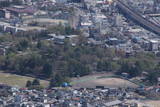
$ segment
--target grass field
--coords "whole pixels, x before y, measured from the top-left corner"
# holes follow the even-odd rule
[[[25,76],[21,76],[13,74],[5,73],[0,73],[0,83],[7,84],[12,86],[25,87],[25,85],[28,80],[31,80],[31,82],[34,78],[29,77]],[[40,82],[43,87],[47,87],[49,83],[47,82],[49,81],[40,80]]]

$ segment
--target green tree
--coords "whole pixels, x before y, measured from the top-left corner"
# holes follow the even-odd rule
[[[130,68],[130,67],[129,63],[125,62],[122,62],[121,67],[118,73],[119,74],[124,73],[122,72],[128,73],[128,72]]]
[[[97,67],[98,71],[111,71],[112,70],[112,66],[111,61],[100,61],[97,63]]]
[[[122,72],[128,73],[130,77],[134,77],[139,76],[141,75],[142,71],[140,64],[138,62],[134,63],[133,63],[126,62],[122,63],[120,70],[118,73],[119,74],[124,73]]]
[[[47,77],[53,76],[52,75],[52,65],[48,63],[46,63],[45,65],[44,63],[43,69],[44,70],[42,70],[44,75]]]
[[[62,85],[63,82],[66,82],[64,81],[65,77],[63,77],[60,73],[56,73],[53,77],[50,82],[50,87],[60,87],[58,86]]]
[[[37,43],[37,47],[39,50],[42,46],[42,43],[43,42],[39,41]]]
[[[141,74],[140,69],[136,66],[131,66],[131,67],[128,72],[130,76],[131,77],[135,77],[140,75]]]
[[[82,76],[90,74],[91,72],[89,68],[90,67],[88,67],[85,65],[75,60],[70,60],[68,64],[68,68],[67,71],[69,72],[70,76],[71,77]]]
[[[32,82],[28,80],[26,83],[26,87],[28,87],[28,88],[32,86]]]
[[[69,26],[66,26],[65,28],[65,32],[67,35],[74,34],[74,30]]]
[[[29,46],[29,41],[27,39],[24,39],[20,40],[17,46],[18,48],[18,50],[22,51],[28,48]]]
[[[155,84],[153,85],[157,84],[158,80],[157,80],[160,75],[158,72],[150,72],[147,77],[147,81],[148,79],[149,81],[152,85]]]
[[[32,83],[33,87],[34,86],[40,85],[40,81],[38,79],[34,79]]]
[[[58,35],[60,34],[63,35],[65,34],[65,27],[61,24],[63,23],[59,23],[59,24],[55,26],[51,26],[47,29],[49,33],[54,33]]]

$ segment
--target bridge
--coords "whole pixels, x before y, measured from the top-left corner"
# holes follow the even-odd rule
[[[139,25],[147,30],[148,30],[160,36],[160,27],[158,26],[154,23],[150,21],[146,18],[142,17],[142,15],[141,15],[137,12],[132,9],[128,6],[119,0],[116,0],[116,4],[118,8],[120,11],[121,12],[127,17],[131,19],[135,22],[139,24]]]

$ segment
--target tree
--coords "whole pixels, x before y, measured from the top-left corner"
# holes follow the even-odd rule
[[[157,84],[158,80],[157,81],[158,76],[159,76],[160,76],[160,75],[157,74],[159,73],[157,72],[152,72],[148,74],[147,78],[151,84]]]
[[[44,70],[42,70],[44,74],[46,77],[50,77],[52,74],[52,65],[48,63],[46,63],[45,65],[44,63],[43,69]]]
[[[63,80],[65,80],[65,76],[64,78],[60,73],[56,73],[53,77],[50,82],[50,87],[60,87],[58,86],[63,85],[61,84],[66,81]]]
[[[128,73],[130,77],[135,77],[141,75],[142,71],[140,64],[138,62],[134,63],[132,63],[130,64],[129,62],[126,62],[122,63],[120,70],[118,73],[119,74],[124,73],[122,72]]]
[[[28,48],[29,44],[29,41],[27,39],[24,39],[20,40],[17,47],[18,47],[18,50],[22,51]]]
[[[40,85],[40,81],[38,79],[34,79],[32,83],[33,86]]]
[[[44,88],[44,87],[40,85],[40,83],[38,79],[34,79],[33,81],[29,81],[31,80],[27,81],[26,86],[27,88],[32,89],[40,90]]]
[[[29,79],[26,83],[26,87],[28,87],[28,88],[32,86],[32,83]]]
[[[42,45],[41,41],[38,41],[37,43],[37,47],[39,50],[42,46]]]
[[[67,35],[74,34],[74,30],[69,26],[68,26],[66,27],[65,28],[65,32]]]
[[[51,26],[47,29],[49,33],[54,33],[60,35],[58,34],[64,35],[65,33],[65,27],[61,24],[63,23],[60,23],[56,26]]]
[[[129,63],[125,62],[122,62],[121,67],[118,73],[119,74],[124,73],[122,72],[128,73],[128,72],[130,68],[130,67]]]
[[[99,71],[108,71],[112,70],[112,68],[111,61],[99,61],[97,65],[98,72]]]
[[[139,68],[136,66],[131,66],[131,67],[128,72],[130,76],[130,77],[134,77],[139,76],[140,72]]]
[[[68,69],[67,70],[69,73],[70,77],[83,76],[90,74],[91,71],[90,71],[89,67],[84,64],[83,64],[80,62],[73,59],[69,61],[68,65]]]

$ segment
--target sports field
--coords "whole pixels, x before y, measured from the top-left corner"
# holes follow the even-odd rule
[[[134,88],[139,86],[127,80],[123,79],[110,76],[100,75],[90,75],[92,76],[88,76],[77,78],[75,78],[73,79],[71,84],[72,84],[74,88],[95,88],[97,86],[103,86],[107,88],[108,87],[112,88],[123,87],[132,87]]]

